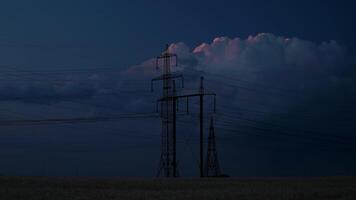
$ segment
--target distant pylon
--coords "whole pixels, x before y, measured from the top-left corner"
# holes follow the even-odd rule
[[[211,119],[209,131],[208,144],[207,156],[205,166],[205,176],[208,177],[218,177],[222,175],[220,169],[217,152],[215,138],[215,132],[214,127],[213,116]]]

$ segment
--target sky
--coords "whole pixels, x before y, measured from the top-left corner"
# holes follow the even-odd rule
[[[220,162],[224,172],[233,176],[308,176],[331,175],[356,175],[355,149],[356,137],[354,133],[356,73],[356,40],[353,22],[356,3],[351,1],[276,1],[228,1],[146,1],[132,0],[128,2],[88,0],[66,1],[25,1],[13,0],[0,2],[0,133],[1,164],[0,174],[8,175],[115,176],[155,176],[159,159],[160,118],[124,119],[102,122],[71,124],[9,125],[8,120],[16,120],[91,117],[120,117],[124,113],[145,114],[155,112],[155,101],[160,93],[158,84],[151,94],[149,81],[160,73],[155,70],[153,59],[162,52],[166,44],[170,44],[170,51],[178,54],[180,67],[173,69],[186,74],[187,87],[179,92],[190,92],[196,90],[200,75],[206,76],[206,88],[218,93],[217,136]],[[178,127],[180,168],[184,177],[197,175],[196,157],[197,153],[197,112],[181,118]],[[211,114],[211,108],[207,107],[207,120]],[[192,101],[192,109],[196,108],[196,102]]]
[[[151,57],[161,50],[165,43],[170,43],[182,41],[192,46],[211,40],[218,36],[245,37],[263,32],[272,33],[287,37],[297,37],[317,42],[335,40],[354,51],[355,41],[353,34],[353,12],[356,4],[351,1],[278,1],[274,0],[267,2],[253,0],[249,1],[188,1],[161,1],[155,2],[134,0],[129,2],[87,0],[89,1],[49,1],[1,1],[1,28],[0,38],[3,46],[11,46],[3,54],[8,64],[41,64],[66,65],[83,64],[129,66]]]

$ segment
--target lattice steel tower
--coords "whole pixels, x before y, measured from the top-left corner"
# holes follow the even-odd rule
[[[157,57],[156,62],[157,69],[158,67],[163,66],[162,72],[163,71],[162,75],[152,80],[152,84],[155,81],[163,81],[163,93],[160,102],[159,100],[162,123],[161,150],[161,154],[159,166],[157,176],[171,177],[175,177],[178,175],[177,170],[176,147],[176,136],[175,119],[176,103],[174,98],[175,94],[175,88],[174,79],[179,78],[184,79],[182,75],[171,72],[171,65],[174,64],[177,66],[178,60],[176,54],[171,54],[169,51],[169,45],[167,45],[165,51],[161,55]]]
[[[220,169],[217,152],[215,138],[215,134],[213,118],[211,118],[210,126],[209,131],[208,144],[208,148],[206,160],[205,169],[205,177],[218,177],[222,175]]]

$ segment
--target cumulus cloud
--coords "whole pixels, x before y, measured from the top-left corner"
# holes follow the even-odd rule
[[[236,38],[231,39],[227,37],[217,37],[210,43],[204,43],[192,49],[182,42],[171,44],[169,48],[170,52],[178,54],[181,69],[188,69],[199,70],[210,73],[221,73],[243,78],[254,83],[261,82],[272,82],[275,84],[280,80],[282,84],[291,83],[286,86],[302,86],[306,83],[329,79],[336,76],[348,66],[349,56],[345,48],[334,41],[326,42],[319,44],[309,41],[296,38],[288,38],[266,33],[262,33],[255,36],[250,36],[246,39]],[[154,59],[151,59],[138,66],[131,67],[129,71],[136,75],[140,74],[153,75],[154,69]]]
[[[316,78],[321,79],[330,78],[347,67],[349,63],[349,56],[345,48],[334,41],[324,42],[320,44],[297,38],[288,38],[266,33],[262,33],[255,36],[250,36],[246,39],[237,38],[219,37],[215,38],[211,43],[204,43],[192,49],[182,42],[171,44],[169,48],[170,52],[178,54],[181,67],[175,70],[189,69],[198,70],[210,73],[222,73],[244,78],[249,81],[258,82],[258,79],[279,79],[282,81],[296,79],[305,83],[311,81]],[[140,65],[132,67],[125,73],[131,72],[129,74],[140,76],[144,75],[149,76],[154,76],[158,72],[154,69],[155,63],[155,59],[150,59]]]
[[[266,33],[262,33],[255,36],[250,36],[245,39],[238,38],[218,37],[209,43],[203,43],[197,47],[191,48],[183,42],[174,43],[169,46],[169,51],[178,55],[180,67],[172,69],[183,72],[186,76],[187,85],[193,88],[197,86],[199,75],[207,76],[206,87],[219,92],[223,103],[230,104],[238,104],[247,108],[251,103],[241,101],[244,99],[257,101],[263,99],[266,103],[270,101],[279,105],[295,103],[296,102],[284,97],[299,98],[333,86],[337,83],[343,81],[344,77],[340,75],[348,66],[349,56],[345,48],[334,41],[318,43],[297,38],[288,38]],[[145,61],[139,65],[131,67],[120,74],[90,74],[80,78],[81,82],[77,81],[78,77],[71,78],[63,84],[51,83],[37,83],[15,84],[11,83],[0,85],[0,100],[29,99],[53,99],[58,100],[76,98],[89,99],[104,93],[114,93],[122,98],[128,97],[131,102],[133,94],[120,92],[127,89],[141,91],[145,90],[149,91],[149,83],[150,79],[161,74],[160,70],[155,70],[155,57]],[[140,83],[138,87],[137,82],[124,82],[128,79],[148,80]],[[143,100],[134,99],[138,107],[139,102],[146,102]],[[349,78],[348,82],[353,82],[353,77]]]
[[[262,33],[255,36],[250,36],[245,39],[238,38],[218,37],[209,43],[203,43],[193,48],[181,42],[170,45],[169,52],[178,54],[180,67],[175,69],[183,72],[187,77],[188,85],[197,88],[199,75],[204,75],[206,79],[206,88],[218,92],[220,105],[233,106],[245,109],[253,109],[278,114],[282,112],[288,112],[300,104],[304,104],[319,95],[329,92],[330,97],[340,95],[332,92],[341,91],[342,85],[346,79],[345,72],[350,69],[350,56],[345,47],[332,40],[327,42],[317,43],[293,37],[293,38],[282,37],[267,33]],[[130,68],[131,76],[153,77],[158,74],[154,67],[154,59],[150,59],[142,64]],[[248,113],[240,110],[240,114],[256,117],[256,113]],[[355,79],[352,77],[348,77],[348,82]]]
[[[255,36],[250,36],[246,39],[222,37],[215,38],[210,44],[204,43],[191,50],[183,43],[171,44],[170,50],[179,55],[184,59],[190,59],[195,58],[198,62],[199,67],[209,71],[231,69],[244,69],[261,71],[262,70],[269,70],[275,68],[302,68],[310,70],[317,70],[326,71],[335,68],[344,66],[346,59],[346,50],[335,41],[325,42],[318,44],[297,38],[291,38],[279,37],[272,34],[263,33]]]

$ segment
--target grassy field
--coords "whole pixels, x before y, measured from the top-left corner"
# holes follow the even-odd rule
[[[258,199],[262,200],[297,199],[323,200],[336,199],[343,199],[356,200],[356,177],[314,178],[268,178],[260,179],[248,178],[208,179],[173,179],[105,178],[56,178],[34,177],[0,177],[0,200],[101,200],[124,199],[143,199],[147,200],[176,199],[198,199],[215,200],[228,199],[241,200]]]

